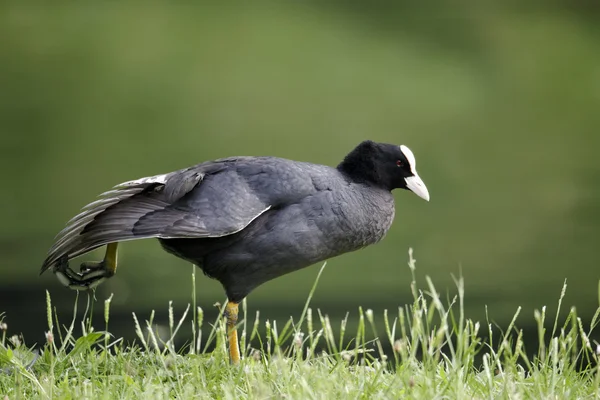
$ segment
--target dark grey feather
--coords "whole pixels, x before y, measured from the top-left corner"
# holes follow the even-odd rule
[[[165,175],[159,175],[122,183],[101,195],[99,199],[85,206],[81,213],[72,218],[57,236],[42,267],[42,272],[64,257],[71,259],[108,243],[153,237],[162,238],[189,238],[218,237],[231,234],[239,231],[270,207],[261,201],[249,191],[242,180],[229,179],[229,183],[234,186],[223,187],[223,182],[203,181],[207,173],[218,174],[226,169],[222,161],[202,164]],[[203,197],[213,200],[204,201]]]

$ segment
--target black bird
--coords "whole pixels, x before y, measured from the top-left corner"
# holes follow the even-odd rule
[[[239,303],[256,287],[272,279],[318,262],[380,241],[391,226],[395,211],[391,190],[398,188],[408,189],[429,202],[429,192],[416,171],[415,157],[408,147],[364,141],[348,154],[336,168],[272,157],[234,157],[205,162],[182,170],[123,183],[102,194],[98,200],[88,205],[59,233],[42,266],[42,272],[50,268],[64,285],[77,290],[91,289],[115,274],[117,265],[117,246],[120,241],[157,237],[165,250],[200,267],[206,275],[220,281],[228,297],[226,313],[232,363],[240,362],[236,326]],[[68,266],[68,261],[106,244],[106,253],[103,261],[82,263],[77,273]]]

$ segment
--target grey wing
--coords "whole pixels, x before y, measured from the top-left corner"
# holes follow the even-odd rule
[[[70,220],[65,227],[57,236],[42,267],[42,272],[60,260],[74,258],[109,243],[147,238],[204,238],[225,236],[238,232],[271,207],[257,198],[241,178],[221,164],[201,164],[198,166],[168,174],[144,178],[119,184],[111,190],[100,195],[100,199],[84,207],[81,213]]]

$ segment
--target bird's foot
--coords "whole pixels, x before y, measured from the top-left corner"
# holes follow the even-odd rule
[[[106,269],[106,264],[104,260],[100,261],[90,261],[82,262],[80,265],[80,274],[90,274],[91,272]]]
[[[89,290],[93,289],[106,280],[114,275],[116,271],[117,249],[117,242],[108,244],[105,256],[102,261],[92,262],[83,262],[80,266],[80,272],[76,272],[69,267],[68,257],[66,256],[58,260],[52,270],[63,285],[75,290]]]
[[[62,284],[71,289],[76,290],[90,290],[96,287],[110,276],[110,275],[103,265],[98,265],[97,268],[93,269],[83,265],[88,263],[83,263],[81,267],[81,272],[79,273],[70,268],[68,261],[65,256],[56,263],[52,270]],[[102,262],[95,264],[104,264]]]

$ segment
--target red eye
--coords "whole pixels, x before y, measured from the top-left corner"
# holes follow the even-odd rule
[[[403,161],[401,160],[397,160],[396,163],[398,167],[402,167],[403,165]]]

